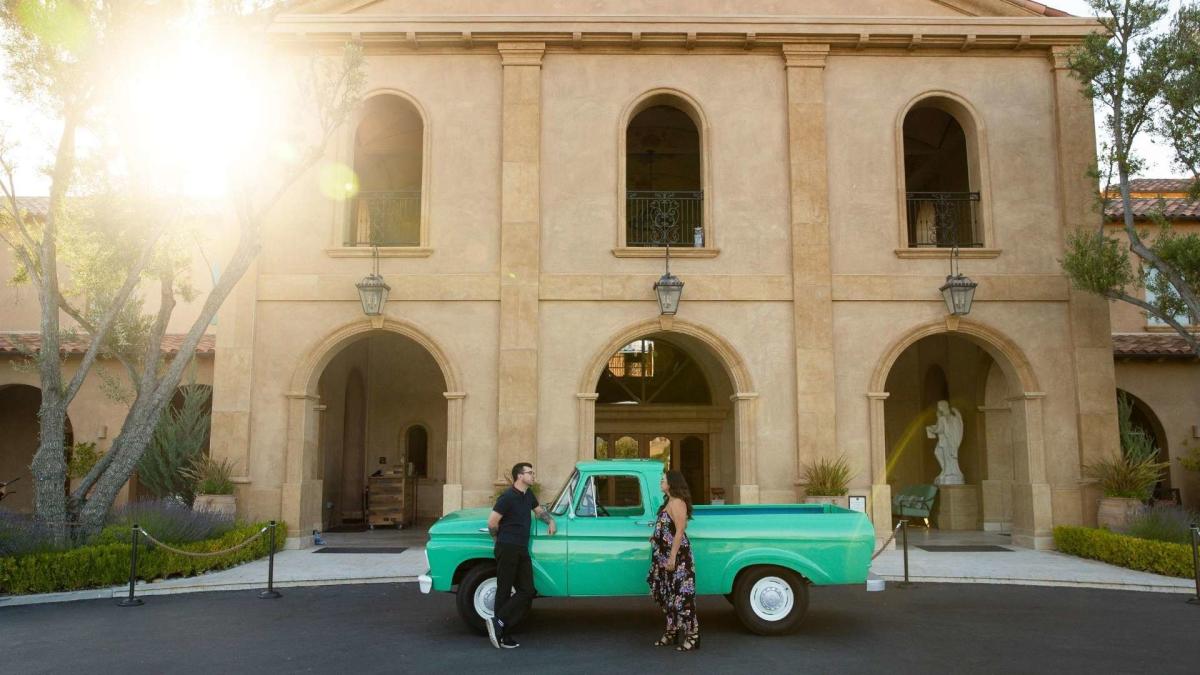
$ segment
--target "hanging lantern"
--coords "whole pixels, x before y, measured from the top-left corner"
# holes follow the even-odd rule
[[[956,316],[968,315],[971,310],[977,283],[960,273],[947,276],[945,284],[939,289],[942,294],[949,313]]]
[[[378,248],[373,249],[374,271],[356,284],[364,313],[368,316],[380,316],[383,312],[383,308],[387,300],[390,287],[378,272]]]
[[[660,314],[666,316],[673,316],[677,312],[684,284],[682,280],[667,271],[655,282],[654,287],[660,306]]]

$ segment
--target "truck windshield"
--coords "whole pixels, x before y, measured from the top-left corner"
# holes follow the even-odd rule
[[[576,469],[567,480],[550,510],[553,515],[558,516],[564,515],[568,512],[573,493],[579,479],[579,473]]]

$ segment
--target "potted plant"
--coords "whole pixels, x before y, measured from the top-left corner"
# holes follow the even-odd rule
[[[184,471],[184,475],[195,482],[195,498],[192,509],[199,511],[207,511],[234,517],[236,510],[236,504],[232,477],[235,464],[227,458],[218,461],[203,455],[198,458]]]
[[[833,457],[821,457],[802,466],[802,483],[805,487],[805,503],[833,504],[848,509],[848,486],[854,472],[845,456],[840,453]]]
[[[1083,467],[1084,475],[1097,483],[1103,495],[1098,504],[1097,521],[1099,526],[1114,531],[1127,530],[1130,520],[1144,510],[1143,502],[1148,500],[1168,463],[1157,461],[1159,452],[1152,439],[1142,430],[1133,426],[1131,421],[1132,403],[1127,396],[1121,395],[1118,399],[1118,417],[1121,446],[1120,456],[1103,459]]]

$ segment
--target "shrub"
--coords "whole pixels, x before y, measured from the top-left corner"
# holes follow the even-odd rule
[[[235,463],[227,458],[217,461],[207,456],[202,455],[193,461],[189,467],[182,471],[183,475],[193,482],[195,494],[214,495],[227,495],[235,493],[232,478]]]
[[[16,513],[0,510],[0,556],[13,556],[39,552],[45,552],[69,548],[70,544],[56,545],[43,526],[41,526],[31,514]]]
[[[235,525],[232,517],[205,511],[194,511],[180,501],[169,499],[134,502],[113,510],[107,521],[107,525],[99,541],[129,541],[129,532],[132,525],[136,523],[159,540],[170,543],[192,542],[221,536],[233,529]],[[110,531],[120,533],[114,535]]]
[[[128,582],[130,563],[130,543],[102,543],[66,550],[0,558],[0,592],[13,594],[51,592],[120,585]],[[269,552],[268,533],[244,548],[224,555],[198,558],[177,554],[149,545],[143,540],[138,552],[138,578],[147,581],[164,578],[193,576],[208,571],[223,569],[263,557]],[[229,548],[256,534],[265,524],[259,523],[235,528],[216,538],[178,545],[180,549],[193,552],[214,552]],[[277,550],[281,550],[286,539],[286,527],[280,522],[276,536]]]
[[[1132,422],[1133,402],[1123,393],[1118,396],[1118,418],[1121,452],[1120,457],[1103,459],[1083,467],[1084,475],[1098,483],[1105,497],[1138,499],[1143,501],[1148,499],[1162,474],[1169,464],[1157,461],[1159,451],[1153,440],[1145,431],[1134,426]]]
[[[1114,533],[1102,529],[1060,526],[1054,528],[1054,541],[1060,552],[1096,560],[1131,569],[1171,576],[1188,578],[1193,575],[1193,564],[1190,546],[1174,543],[1148,540]]]
[[[1171,542],[1190,545],[1191,539],[1190,525],[1194,523],[1200,523],[1200,513],[1172,505],[1158,505],[1145,510],[1132,518],[1126,533],[1131,536],[1148,540]]]
[[[209,432],[211,416],[208,410],[209,391],[207,387],[192,384],[181,388],[183,404],[178,408],[167,406],[162,412],[150,442],[137,467],[139,481],[153,495],[160,498],[175,497],[190,506],[194,498],[195,490],[194,480],[183,473],[195,460],[203,456],[203,448]]]
[[[839,454],[834,458],[823,457],[802,466],[802,482],[806,488],[806,494],[812,496],[842,496],[848,493],[848,485],[854,474],[845,455]]]
[[[82,479],[88,474],[98,461],[103,453],[97,452],[97,446],[95,442],[80,442],[74,444],[71,449],[70,459],[68,465],[68,477],[76,479]]]

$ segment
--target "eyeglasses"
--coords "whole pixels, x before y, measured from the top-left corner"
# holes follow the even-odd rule
[[[527,474],[532,475],[536,473],[532,470],[527,470],[522,472],[518,475],[523,475]]]

